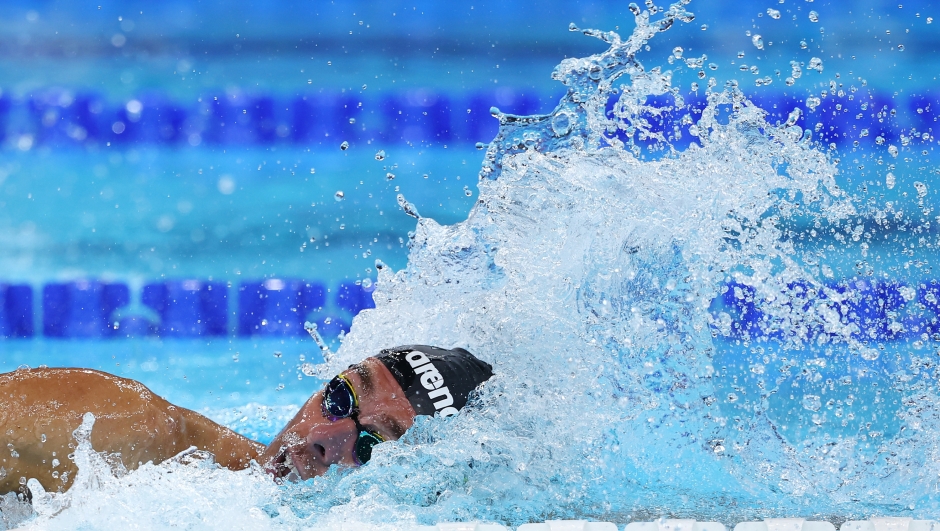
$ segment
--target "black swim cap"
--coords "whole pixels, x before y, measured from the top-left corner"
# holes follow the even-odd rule
[[[422,345],[408,345],[383,350],[376,356],[389,370],[400,385],[418,415],[434,415],[437,411],[443,416],[455,415],[466,403],[471,392],[493,375],[491,365],[478,359],[469,352],[461,348],[447,349]]]

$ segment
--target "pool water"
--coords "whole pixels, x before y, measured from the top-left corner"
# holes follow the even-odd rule
[[[744,37],[713,38],[723,21],[706,6],[638,7],[595,31],[572,22],[571,32],[598,45],[580,56],[557,55],[552,86],[477,90],[441,82],[440,89],[378,87],[286,96],[199,87],[197,102],[130,95],[122,106],[62,90],[10,101],[9,135],[4,211],[3,365],[82,365],[139,379],[158,393],[265,443],[327,377],[387,345],[415,343],[463,346],[493,364],[497,377],[484,387],[479,403],[451,419],[421,418],[401,441],[378,446],[368,467],[336,470],[301,484],[275,485],[257,469],[233,473],[187,457],[118,476],[87,447],[78,452],[83,474],[69,493],[37,493],[33,528],[188,527],[310,528],[365,522],[405,525],[476,519],[512,525],[560,517],[625,522],[668,516],[732,523],[765,517],[806,516],[838,522],[876,515],[935,517],[938,507],[936,354],[940,331],[933,153],[937,100],[929,70],[911,67],[934,42],[930,4],[859,9],[802,3],[764,6],[743,26],[738,14],[726,23]],[[315,320],[335,351],[324,358],[301,326]],[[877,51],[839,36],[855,25],[877,33]]]

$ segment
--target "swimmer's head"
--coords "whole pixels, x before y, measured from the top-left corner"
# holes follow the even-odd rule
[[[314,394],[269,446],[262,457],[262,462],[275,477],[304,480],[324,473],[333,464],[359,466],[370,459],[373,446],[384,441],[397,440],[412,426],[416,415],[431,415],[452,416],[465,406],[472,392],[492,375],[492,367],[463,349],[448,349],[418,345],[410,345],[383,350],[379,354],[351,367],[331,380],[324,389]]]

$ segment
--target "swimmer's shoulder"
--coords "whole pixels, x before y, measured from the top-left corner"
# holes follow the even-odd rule
[[[130,393],[147,400],[162,400],[151,392],[145,385],[137,381],[94,369],[70,367],[56,368],[42,367],[38,368],[23,368],[10,372],[0,374],[0,396],[4,389],[11,391],[15,389],[27,389],[35,391],[41,391],[43,395],[49,396],[66,393],[74,397],[87,392],[98,392],[106,390],[121,394]]]

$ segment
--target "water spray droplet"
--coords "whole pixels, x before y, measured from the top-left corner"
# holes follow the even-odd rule
[[[345,195],[343,191],[339,189],[334,195],[334,199],[338,202],[343,200]]]
[[[752,36],[752,44],[757,48],[762,50],[764,47],[764,45],[761,34],[756,34]]]
[[[385,159],[386,157],[386,152],[383,150],[379,150],[375,155],[375,160],[381,161]]]
[[[420,219],[421,217],[416,208],[413,204],[407,201],[403,194],[397,194],[397,201],[399,205],[404,211],[408,215],[417,219]]]
[[[348,149],[349,147],[349,142],[347,141],[343,141],[340,146],[340,149],[344,151]]]
[[[810,11],[808,15],[809,20],[814,23],[817,23],[819,20],[819,16],[817,12],[815,11]]]

